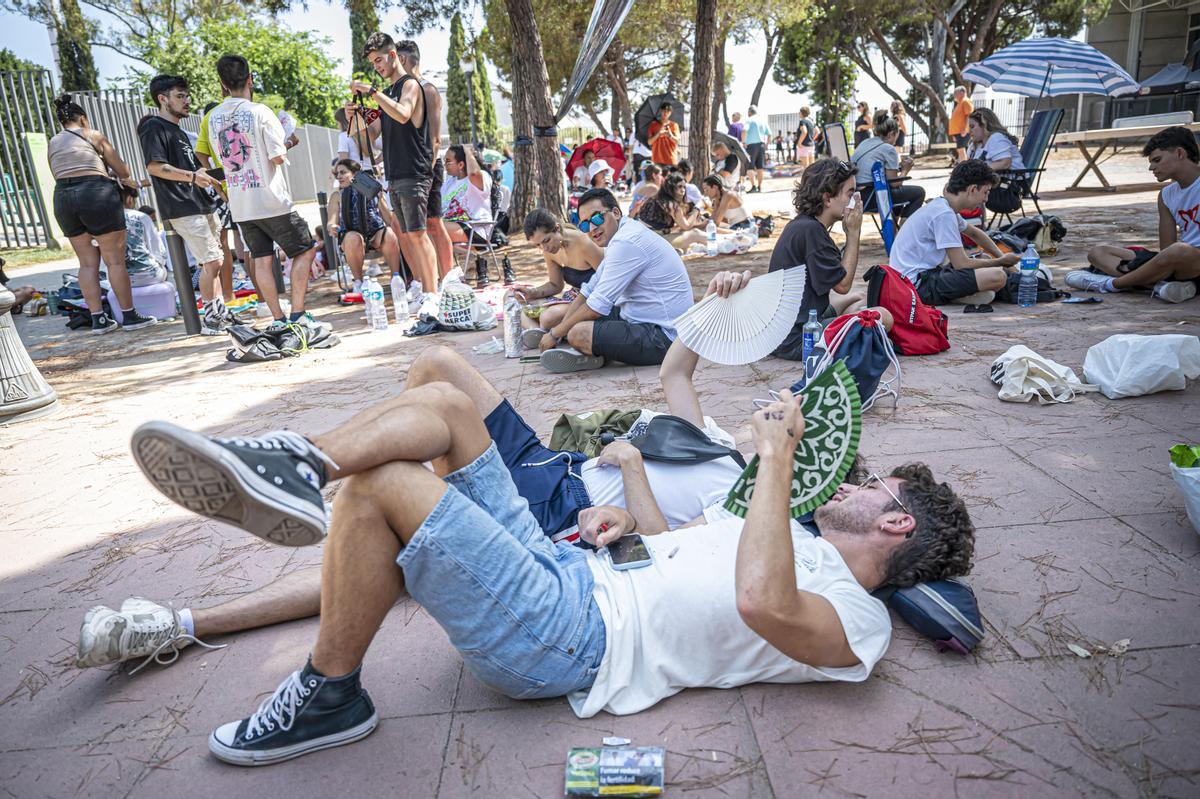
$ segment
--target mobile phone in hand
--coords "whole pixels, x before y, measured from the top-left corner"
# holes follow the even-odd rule
[[[653,564],[653,558],[641,535],[635,533],[623,536],[607,545],[607,549],[612,566],[614,570],[626,570],[640,568]]]

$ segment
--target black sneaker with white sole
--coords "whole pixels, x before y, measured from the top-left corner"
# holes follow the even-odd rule
[[[314,672],[310,661],[302,671],[294,672],[286,678],[273,695],[264,701],[255,713],[244,719],[227,723],[214,730],[209,739],[209,751],[223,762],[245,766],[270,765],[323,749],[344,745],[364,738],[377,727],[378,717],[370,697],[360,685],[360,669],[342,677],[331,679]]]
[[[118,329],[117,323],[105,313],[101,313],[92,317],[91,333],[101,335],[113,332]]]
[[[135,330],[155,325],[159,322],[156,317],[148,316],[143,316],[135,310],[128,311],[122,311],[122,319],[121,326],[123,330],[130,331]]]
[[[132,435],[131,446],[135,461],[152,484],[169,499],[198,514],[230,523],[266,540],[285,546],[304,546],[318,543],[327,533],[327,516],[320,489],[326,482],[326,465],[337,466],[302,436],[290,431],[278,431],[257,437],[222,439],[198,434],[167,422],[155,421],[142,424]]]

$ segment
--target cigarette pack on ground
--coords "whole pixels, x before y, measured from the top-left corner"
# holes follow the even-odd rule
[[[658,747],[599,747],[595,748],[574,748],[569,751],[566,767],[565,795],[571,797],[657,797],[663,794],[665,749]]]

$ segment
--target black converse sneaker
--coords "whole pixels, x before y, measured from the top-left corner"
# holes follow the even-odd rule
[[[326,480],[326,463],[336,469],[336,464],[299,434],[289,431],[278,431],[254,438],[221,439],[205,436],[166,422],[156,421],[143,424],[132,435],[131,446],[135,461],[152,484],[169,499],[198,514],[233,524],[263,539],[285,546],[303,546],[318,543],[327,533],[327,515],[320,491]]]
[[[92,322],[91,333],[99,335],[110,333],[118,329],[118,326],[114,320],[105,313],[92,316]]]
[[[150,316],[143,316],[134,309],[130,311],[122,311],[122,320],[121,327],[125,330],[129,331],[148,327],[157,324],[157,318]]]
[[[370,697],[361,686],[359,669],[343,677],[331,679],[314,672],[310,661],[303,670],[294,672],[286,678],[273,695],[264,701],[255,713],[244,719],[227,723],[214,730],[209,739],[209,751],[220,760],[234,765],[257,766],[277,763],[315,751],[347,744],[364,738],[377,727],[378,717]]]

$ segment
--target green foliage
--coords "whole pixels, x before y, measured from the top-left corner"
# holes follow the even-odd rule
[[[248,16],[241,15],[222,20],[203,20],[195,31],[178,30],[167,38],[148,47],[144,57],[151,69],[127,70],[125,82],[132,88],[144,91],[150,79],[157,73],[180,74],[189,80],[194,108],[198,109],[208,102],[222,99],[214,65],[219,57],[228,53],[237,53],[248,59],[255,78],[255,91],[260,96],[268,94],[283,98],[282,106],[293,112],[299,122],[332,126],[334,112],[347,96],[345,82],[337,73],[337,62],[329,55],[330,39],[305,32],[294,32],[271,22]]]
[[[841,119],[850,108],[857,71],[853,62],[837,53],[842,52],[852,34],[839,24],[825,9],[811,8],[807,19],[786,26],[780,52],[773,69],[774,80],[780,85],[794,92],[806,92],[824,113],[814,111],[813,119],[832,122]]]
[[[345,0],[348,13],[351,36],[352,60],[352,73],[359,77],[372,75],[374,71],[372,66],[363,54],[363,47],[367,38],[373,33],[381,29],[381,24],[374,0]]]
[[[58,51],[58,63],[63,89],[70,91],[94,90],[99,88],[98,75],[91,49],[92,27],[83,16],[76,0],[61,0],[60,5],[62,15],[60,19],[55,19]]]
[[[486,59],[481,37],[476,37],[473,46],[476,67],[473,77],[473,86],[477,129],[479,140],[486,146],[494,147],[499,145],[496,111],[494,106]]]
[[[46,69],[43,66],[19,57],[9,49],[5,48],[0,49],[0,72],[14,71],[41,70]]]
[[[461,68],[461,64],[466,48],[465,34],[461,14],[456,12],[451,19],[448,57],[447,55],[448,70],[445,113],[450,139],[454,143],[469,141],[471,133],[469,97],[466,77]]]

